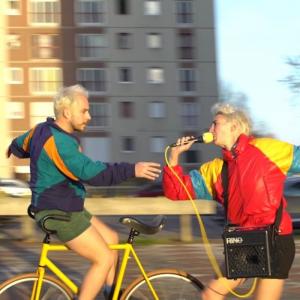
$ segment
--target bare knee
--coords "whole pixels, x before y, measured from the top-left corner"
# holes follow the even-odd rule
[[[108,249],[105,251],[103,251],[97,255],[92,259],[91,258],[91,262],[93,265],[97,265],[101,268],[110,269],[115,263],[115,251]]]

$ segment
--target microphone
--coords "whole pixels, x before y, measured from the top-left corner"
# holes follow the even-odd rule
[[[173,147],[185,145],[192,141],[194,141],[196,143],[211,143],[213,140],[213,134],[209,132],[204,132],[202,135],[194,138],[190,139],[182,144],[180,144],[174,143],[169,146],[172,147]]]

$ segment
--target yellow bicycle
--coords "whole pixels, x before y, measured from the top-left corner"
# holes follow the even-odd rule
[[[116,281],[116,285],[112,300],[145,300],[149,299],[162,300],[179,300],[198,299],[204,287],[202,283],[196,278],[186,272],[174,269],[159,269],[146,273],[140,260],[134,249],[133,244],[135,237],[141,234],[155,234],[163,228],[164,224],[164,216],[157,216],[151,222],[146,224],[135,218],[131,217],[124,217],[120,219],[121,223],[130,228],[128,239],[126,243],[121,244],[109,245],[112,250],[123,250],[123,255]],[[37,269],[35,273],[28,273],[15,276],[4,282],[0,286],[0,300],[72,300],[79,290],[78,286],[48,257],[48,253],[52,251],[66,251],[70,250],[64,244],[50,244],[50,235],[54,232],[46,228],[45,223],[48,219],[67,221],[66,216],[56,215],[46,215],[40,222],[41,227],[45,233],[45,237],[43,241],[40,257]],[[132,282],[121,294],[120,292],[129,257],[133,257],[140,271],[141,276]],[[56,277],[46,274],[46,268],[52,271]]]

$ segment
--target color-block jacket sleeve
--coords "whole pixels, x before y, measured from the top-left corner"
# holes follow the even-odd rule
[[[100,186],[118,184],[127,179],[135,176],[135,165],[128,163],[116,163],[111,165],[98,161],[94,161],[79,151],[79,146],[76,140],[64,135],[57,134],[56,136],[49,138],[44,147],[45,150],[49,157],[59,169],[60,171],[73,180],[77,181],[79,180],[85,183],[92,185]]]
[[[169,167],[165,166],[163,170],[163,187],[165,196],[172,200],[188,200],[189,198],[187,194],[187,193],[182,185],[178,180]],[[183,171],[182,167],[178,165],[178,166],[173,167],[173,169],[185,185],[192,198],[195,199],[195,195],[190,176],[183,173]]]
[[[289,174],[293,174],[300,173],[300,146],[294,146],[293,149],[293,156],[292,163],[290,167],[288,172]]]
[[[32,135],[34,131],[34,129],[31,129],[22,135],[18,137],[13,140],[8,148],[7,155],[9,158],[11,154],[12,154],[19,158],[29,158],[30,156],[30,140]]]
[[[181,166],[175,166],[173,169],[183,182],[188,190],[193,199],[205,199],[209,200],[214,198],[216,194],[216,188],[220,188],[221,183],[220,180],[221,172],[223,161],[217,158],[217,159],[206,163],[201,166],[199,170],[191,170],[188,174],[184,174]],[[169,167],[165,167],[163,174],[163,184],[165,196],[173,200],[185,200],[189,198],[184,188],[170,169]]]
[[[295,174],[300,173],[300,146],[296,146],[279,140],[268,138],[257,138],[259,139],[254,139],[252,143],[266,155],[270,160],[274,162],[283,173],[287,176]]]

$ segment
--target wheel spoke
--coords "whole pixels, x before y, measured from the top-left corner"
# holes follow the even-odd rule
[[[7,281],[1,284],[0,291],[0,300],[26,300],[30,299],[33,285],[37,279],[35,275],[27,274],[22,276],[18,276]],[[69,291],[63,285],[63,284],[54,279],[49,276],[46,276],[43,281],[40,297],[40,300],[71,300],[72,298]]]
[[[149,278],[160,300],[192,300],[199,298],[201,291],[203,288],[202,284],[196,280],[194,280],[190,275],[180,272],[173,271],[173,273],[167,272],[163,273],[155,272],[156,274],[149,275]],[[132,300],[152,300],[153,296],[145,280],[141,279],[134,282],[124,293],[124,297],[121,299]]]

